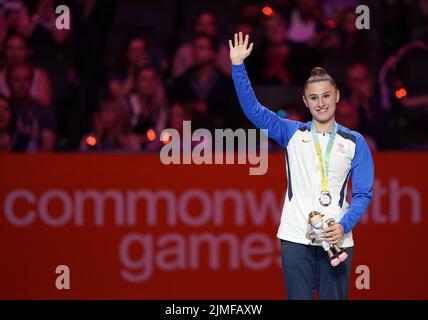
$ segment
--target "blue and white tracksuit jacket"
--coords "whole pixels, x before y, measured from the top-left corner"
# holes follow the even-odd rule
[[[319,202],[321,187],[321,180],[319,163],[311,136],[311,122],[303,123],[282,118],[259,103],[251,86],[244,64],[239,65],[232,65],[232,76],[241,107],[248,118],[258,129],[268,129],[268,136],[282,146],[285,150],[288,185],[283,206],[280,225],[277,234],[278,238],[297,243],[309,245],[310,241],[305,236],[309,229],[308,220],[309,213],[314,210],[320,211],[325,215],[324,219],[333,218],[343,226],[345,234],[339,244],[345,248],[353,246],[352,230],[365,212],[371,200],[374,175],[374,166],[370,150],[365,140],[359,133],[337,124],[337,132],[330,158],[328,177],[328,187],[332,197],[332,203],[327,207],[321,206]],[[329,139],[329,133],[317,133],[323,151],[325,150]],[[352,181],[352,200],[349,206],[346,200],[347,184],[350,177]]]

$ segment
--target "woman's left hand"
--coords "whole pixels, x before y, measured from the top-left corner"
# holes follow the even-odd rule
[[[332,244],[334,244],[340,241],[344,234],[344,230],[342,225],[338,223],[335,223],[335,224],[327,228],[323,233],[324,240]]]

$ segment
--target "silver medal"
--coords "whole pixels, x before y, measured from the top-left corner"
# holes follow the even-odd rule
[[[329,191],[322,191],[320,196],[319,201],[321,205],[326,207],[330,205],[332,200],[332,199],[331,195]]]

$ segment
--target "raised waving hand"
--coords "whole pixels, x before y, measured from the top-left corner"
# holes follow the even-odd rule
[[[249,34],[245,35],[245,39],[243,36],[242,32],[239,32],[234,34],[234,42],[231,41],[233,40],[229,40],[230,53],[230,57],[232,64],[238,65],[243,63],[245,59],[249,56],[253,49],[254,44],[251,42],[249,45]]]

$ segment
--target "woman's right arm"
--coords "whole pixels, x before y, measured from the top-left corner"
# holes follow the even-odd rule
[[[278,142],[281,146],[286,147],[293,132],[295,132],[300,124],[299,122],[284,119],[272,111],[260,104],[256,97],[244,65],[245,58],[249,56],[253,48],[253,43],[248,45],[249,38],[247,34],[244,40],[241,32],[234,35],[234,44],[229,39],[230,55],[232,66],[232,76],[239,101],[244,113],[251,122],[258,128],[268,130],[268,136]]]

